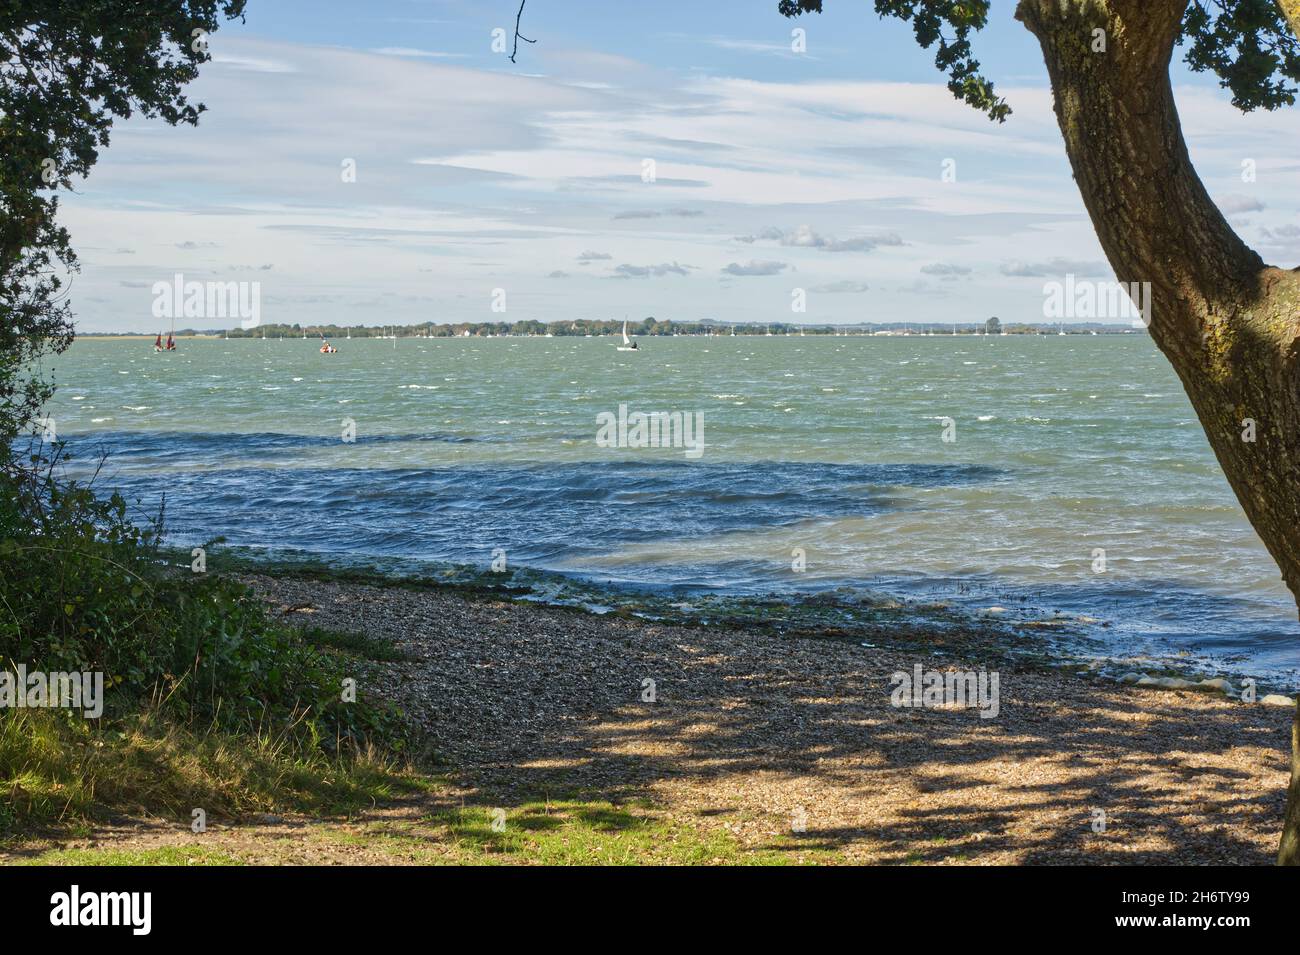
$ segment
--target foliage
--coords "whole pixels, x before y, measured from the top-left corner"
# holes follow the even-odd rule
[[[401,713],[386,705],[342,700],[343,679],[353,677],[362,685],[372,659],[385,659],[384,648],[302,631],[270,621],[257,598],[239,582],[169,563],[160,547],[162,515],[142,528],[131,521],[121,495],[99,499],[91,486],[62,478],[59,451],[37,447],[28,456],[27,467],[0,469],[0,667],[12,670],[24,663],[29,672],[87,671],[104,673],[104,717],[94,722],[67,710],[7,710],[0,713],[0,832],[27,824],[89,817],[98,807],[188,814],[190,805],[231,813],[279,807],[353,809],[384,796],[396,777],[388,761],[409,750],[411,739]]]
[[[245,0],[0,0],[0,667],[48,671],[91,671],[105,674],[105,716],[95,724],[67,711],[0,712],[0,829],[25,821],[83,814],[100,802],[153,809],[199,804],[236,810],[296,797],[315,784],[333,792],[366,765],[376,740],[390,753],[408,743],[399,714],[386,707],[342,700],[342,681],[370,664],[305,640],[298,630],[271,622],[254,596],[236,581],[169,565],[161,551],[162,517],[141,527],[129,519],[123,497],[97,498],[90,485],[62,479],[59,447],[16,447],[53,391],[41,368],[42,357],[65,350],[73,338],[66,283],[78,268],[68,233],[56,223],[58,190],[89,174],[116,121],[139,114],[171,125],[196,124],[204,106],[190,102],[184,91],[208,57],[208,38],[225,19],[242,18]],[[206,802],[187,802],[207,790]]]
[[[948,88],[954,96],[999,122],[1004,122],[1012,112],[1005,100],[996,94],[994,84],[981,73],[979,61],[972,56],[970,34],[986,27],[990,0],[875,0],[875,10],[879,16],[896,18],[912,24],[916,41],[924,50],[936,45],[935,66],[949,76]],[[786,17],[797,17],[806,12],[822,13],[823,0],[780,0],[779,12]],[[945,28],[949,28],[952,35],[945,35]]]
[[[49,190],[72,187],[74,177],[85,177],[109,140],[113,122],[137,113],[173,124],[195,124],[204,107],[190,103],[182,91],[208,57],[206,37],[226,18],[242,17],[245,0],[0,0],[0,451],[27,428],[51,393],[37,365],[42,356],[66,350],[72,339],[71,313],[65,296],[68,279],[78,268],[67,231],[56,223],[58,202]]]
[[[1197,72],[1209,71],[1220,77],[1220,85],[1231,92],[1233,105],[1246,112],[1262,107],[1271,110],[1295,104],[1296,82],[1300,80],[1300,45],[1288,27],[1275,0],[1213,0],[1208,5],[1198,0],[1189,6],[1183,21],[1179,39],[1187,44],[1186,63]]]
[[[1233,104],[1245,112],[1260,108],[1271,110],[1293,104],[1300,75],[1300,46],[1275,0],[1192,0],[1184,15],[1178,39],[1186,48],[1185,61],[1193,71],[1216,73],[1223,87],[1231,91]],[[934,65],[949,76],[948,87],[954,96],[1002,123],[1012,111],[980,69],[980,62],[973,57],[969,36],[987,26],[989,0],[875,0],[875,11],[881,18],[892,17],[912,24],[917,43],[925,50],[938,45]],[[779,0],[778,11],[786,17],[823,11],[823,0]]]
[[[341,702],[341,687],[349,661],[337,653],[313,644],[294,628],[272,623],[248,589],[234,580],[167,565],[159,556],[162,516],[142,529],[128,518],[126,501],[118,494],[100,500],[89,486],[58,478],[58,454],[31,457],[44,463],[43,470],[25,469],[0,473],[0,663],[20,662],[45,671],[104,671],[111,714],[137,711],[152,700],[179,720],[208,719],[235,730],[272,722],[302,724],[303,732],[318,735],[327,747],[359,745],[375,735],[400,744],[396,714],[361,702]]]

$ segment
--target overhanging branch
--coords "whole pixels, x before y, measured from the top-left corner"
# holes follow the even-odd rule
[[[523,36],[520,32],[520,24],[523,10],[527,0],[521,0],[520,8],[517,13],[515,35],[513,47],[510,59],[513,64],[516,60],[516,56],[518,48],[518,43],[521,39],[528,43],[535,43],[536,41]]]

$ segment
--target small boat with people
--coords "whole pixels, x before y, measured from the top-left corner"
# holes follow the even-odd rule
[[[322,333],[318,332],[321,342],[319,350],[320,354],[332,354],[337,353],[338,349],[329,342]]]
[[[617,350],[621,352],[625,352],[640,351],[637,343],[630,338],[628,334],[628,323],[625,317],[622,333],[623,345],[617,346]]]

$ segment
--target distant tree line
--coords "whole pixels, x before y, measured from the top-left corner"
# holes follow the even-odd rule
[[[622,334],[623,320],[576,319],[548,322],[529,319],[512,322],[468,322],[445,324],[428,322],[412,325],[382,326],[268,323],[249,330],[240,328],[217,332],[188,329],[177,332],[182,335],[218,335],[231,338],[344,338],[427,337],[552,336],[557,337],[616,336]],[[677,322],[648,317],[628,322],[628,334],[639,337],[686,335],[735,335],[739,336],[872,334],[878,332],[948,335],[1005,334],[1055,334],[1059,327],[1055,324],[1003,323],[998,318],[966,323],[906,322],[865,323],[838,325],[799,325],[785,322],[763,323],[732,323],[716,321]],[[1085,323],[1063,326],[1068,333],[1126,333],[1133,330],[1128,324]]]

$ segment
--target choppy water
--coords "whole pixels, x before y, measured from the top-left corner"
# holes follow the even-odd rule
[[[178,354],[154,355],[150,342],[84,340],[52,364],[61,387],[51,414],[82,463],[100,448],[110,454],[100,486],[121,488],[151,511],[165,492],[171,541],[186,544],[224,535],[233,545],[351,558],[488,564],[494,548],[504,548],[511,563],[653,587],[686,586],[738,592],[806,591],[842,586],[946,599],[973,609],[1080,615],[1121,654],[1182,652],[1293,680],[1300,638],[1293,601],[1232,496],[1173,371],[1146,337],[753,337],[650,339],[639,354],[618,353],[609,338],[340,341],[340,353],[323,357],[313,341],[182,340]],[[705,451],[697,461],[677,449],[598,448],[596,415],[622,403],[634,411],[703,412]],[[944,416],[956,422],[956,442],[942,442]],[[1093,570],[1095,548],[1106,550],[1106,572]],[[806,571],[792,571],[796,547],[806,554]],[[344,418],[355,422],[356,441],[343,441]]]

